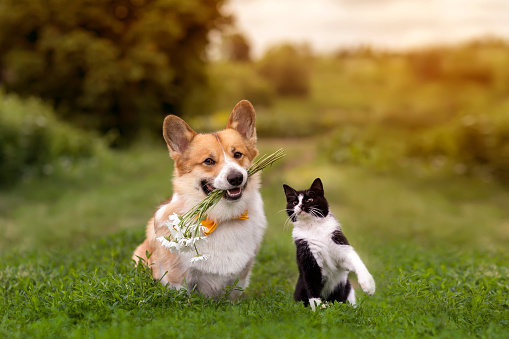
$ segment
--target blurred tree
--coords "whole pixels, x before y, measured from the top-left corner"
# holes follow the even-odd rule
[[[188,98],[205,85],[205,50],[210,30],[219,29],[230,22],[229,18],[221,14],[220,10],[223,0],[116,0],[112,1],[94,0],[0,0],[0,83],[8,90],[24,95],[36,95],[51,101],[60,114],[87,127],[94,127],[102,132],[117,131],[125,142],[141,128],[154,126],[159,130],[162,116],[169,113],[181,114]]]
[[[258,67],[260,74],[271,82],[280,95],[289,96],[307,96],[310,90],[311,63],[309,62],[311,57],[308,46],[296,46],[288,44],[284,44],[269,49],[260,61]]]
[[[251,47],[249,42],[243,34],[239,33],[232,34],[223,36],[223,47],[224,53],[227,59],[234,62],[247,62],[251,60],[251,56],[250,55],[251,51]]]

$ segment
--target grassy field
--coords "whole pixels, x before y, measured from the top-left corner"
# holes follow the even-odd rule
[[[144,224],[159,203],[171,193],[171,164],[164,144],[145,145],[77,166],[64,176],[57,175],[22,183],[0,196],[0,337],[18,338],[35,337],[221,337],[321,338],[338,337],[474,337],[501,338],[509,336],[509,255],[506,249],[509,239],[509,192],[493,183],[448,174],[428,176],[411,169],[386,172],[347,165],[330,164],[323,153],[320,140],[314,139],[266,139],[260,141],[261,151],[268,153],[282,146],[289,156],[263,174],[263,194],[269,226],[253,272],[251,285],[238,303],[210,300],[182,291],[168,290],[151,280],[145,271],[134,267],[130,261],[131,253],[144,236]],[[333,211],[343,224],[344,232],[363,259],[377,282],[377,291],[373,297],[364,296],[357,286],[359,304],[358,308],[337,304],[314,313],[293,301],[292,294],[297,275],[290,225],[285,227],[283,182],[299,188],[308,186],[315,177],[321,177]]]

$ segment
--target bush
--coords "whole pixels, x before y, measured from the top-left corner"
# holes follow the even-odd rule
[[[236,33],[232,34],[223,36],[223,44],[222,48],[224,56],[227,59],[232,62],[247,62],[251,61],[251,47],[250,43],[246,37],[241,33]]]
[[[346,125],[336,129],[324,142],[321,148],[331,162],[361,164],[376,168],[387,167],[393,167],[413,162],[434,170],[446,169],[459,174],[475,175],[487,179],[494,179],[509,186],[509,119],[504,118],[497,119],[495,114],[489,118],[478,115],[466,115],[443,126],[421,130],[417,134],[407,130],[391,128],[387,126],[383,129],[378,126],[350,126]]]
[[[208,71],[209,91],[201,97],[211,98],[206,102],[207,112],[201,112],[197,107],[201,105],[195,105],[194,110],[195,114],[190,114],[185,118],[195,130],[203,132],[211,132],[225,127],[229,115],[232,109],[237,102],[244,99],[249,100],[254,106],[257,111],[262,107],[271,106],[275,98],[276,94],[274,88],[263,78],[257,74],[252,64],[248,63],[217,62],[210,65]]]
[[[274,87],[265,79],[258,74],[251,63],[233,63],[227,62],[225,63],[217,63],[210,65],[209,70],[210,97],[215,101],[216,110],[230,110],[237,101],[244,99],[249,100],[255,107],[260,106],[271,106],[276,94]]]
[[[259,63],[258,67],[260,74],[273,84],[279,94],[285,96],[307,96],[310,91],[310,85],[311,73],[309,52],[303,47],[298,47],[290,45],[281,45],[269,49]]]
[[[410,142],[407,152],[408,156],[424,159],[432,162],[439,163],[447,162],[453,165],[456,171],[460,173],[477,174],[494,178],[509,185],[509,119],[505,118],[497,119],[495,114],[488,118],[480,115],[466,115],[442,127],[428,131]]]
[[[68,125],[57,120],[51,108],[39,100],[34,98],[23,100],[14,95],[6,95],[0,91],[0,186],[6,186],[12,184],[24,176],[51,173],[55,164],[59,162],[65,166],[70,166],[75,160],[92,157],[100,152],[104,147],[103,142],[89,134]]]
[[[408,137],[404,132],[393,128],[380,129],[379,126],[374,125],[368,126],[345,125],[330,134],[321,147],[322,151],[332,163],[347,163],[365,165],[378,169],[386,168],[398,163],[404,154],[405,146],[401,141]]]

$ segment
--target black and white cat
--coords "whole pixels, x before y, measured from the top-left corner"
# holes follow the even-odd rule
[[[342,232],[340,223],[330,212],[327,200],[324,196],[323,186],[321,180],[316,178],[309,189],[298,191],[287,185],[283,185],[287,201],[287,212],[294,226],[292,236],[296,245],[297,261],[299,272],[299,276],[294,295],[294,300],[304,302],[305,306],[310,305],[313,310],[324,301],[348,302],[355,306],[355,292],[348,279],[348,272],[356,272],[358,281],[363,291],[371,296],[375,291],[375,281],[356,252]]]

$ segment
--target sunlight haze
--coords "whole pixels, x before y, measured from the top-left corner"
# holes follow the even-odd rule
[[[424,45],[448,43],[486,36],[496,36],[509,39],[509,1],[503,0],[356,0],[317,0],[313,1],[301,0],[233,0],[228,6],[230,11],[235,15],[238,27],[245,33],[252,43],[254,53],[257,57],[269,46],[285,41],[300,42],[309,42],[314,50],[323,51],[333,51],[341,47],[364,45],[370,45],[381,48],[391,48],[402,49]]]

